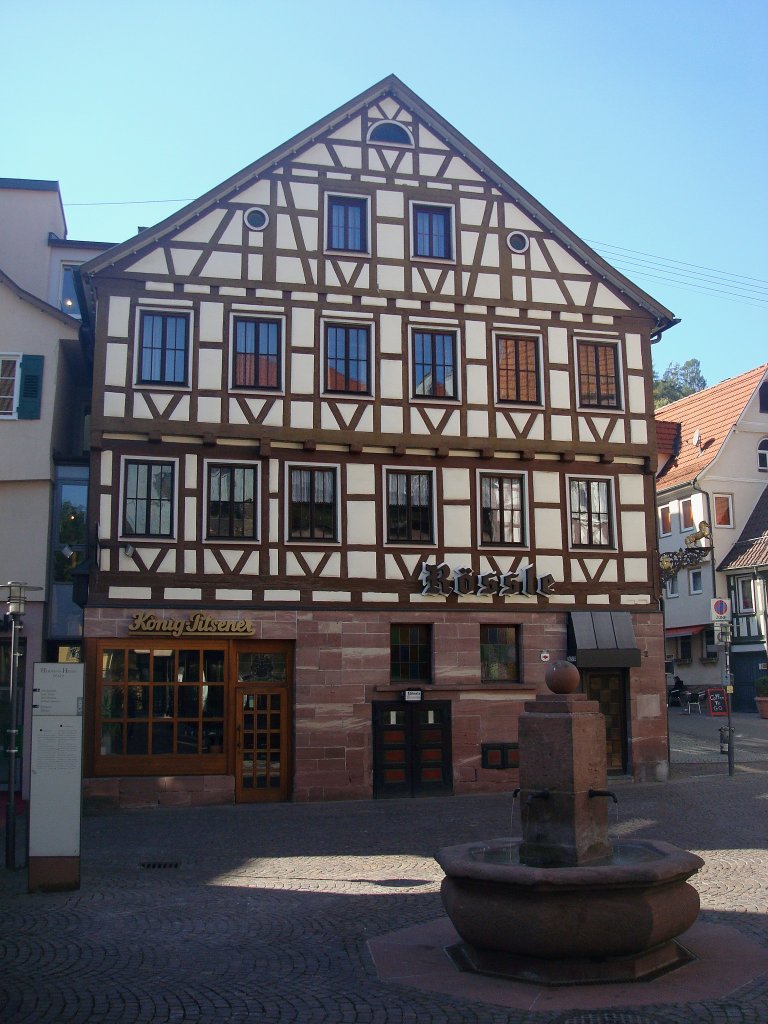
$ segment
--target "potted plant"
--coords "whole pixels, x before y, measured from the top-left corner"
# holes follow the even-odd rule
[[[768,674],[757,678],[755,682],[755,701],[760,718],[768,719]]]

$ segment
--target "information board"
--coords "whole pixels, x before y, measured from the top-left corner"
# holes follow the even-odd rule
[[[727,697],[725,687],[707,688],[706,689],[708,711],[709,715],[714,717],[721,716],[726,716],[728,712],[727,707]]]

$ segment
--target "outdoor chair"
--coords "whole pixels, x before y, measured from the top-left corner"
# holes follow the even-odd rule
[[[699,714],[701,714],[701,709],[705,699],[705,693],[694,691],[685,691],[680,693],[680,704],[682,709],[682,713],[687,714],[691,714],[691,707],[694,706],[697,708]]]

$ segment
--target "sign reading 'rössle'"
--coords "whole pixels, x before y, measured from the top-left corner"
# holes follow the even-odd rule
[[[451,568],[447,563],[431,564],[423,561],[419,580],[422,585],[422,595],[466,595],[475,594],[479,596],[534,596],[538,594],[548,596],[555,593],[555,580],[551,574],[537,575],[534,566],[530,564],[523,564],[515,571],[504,573],[489,572],[478,573],[469,568]]]

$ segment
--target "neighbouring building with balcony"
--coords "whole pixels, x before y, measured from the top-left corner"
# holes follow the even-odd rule
[[[711,600],[716,597],[731,598],[732,617],[731,672],[734,677],[733,707],[738,711],[754,711],[754,681],[768,666],[766,622],[766,522],[768,471],[768,363],[656,410],[660,466],[657,482],[658,525],[662,560],[668,556],[668,571],[663,576],[667,659],[686,685],[714,686],[726,684],[724,648],[717,644],[711,620]]]
[[[671,313],[611,267],[398,79],[391,77],[365,92],[161,223],[92,260],[80,272],[95,346],[90,500],[94,553],[85,623],[87,655],[86,752],[87,793],[124,804],[378,797],[506,789],[515,783],[518,715],[543,684],[547,663],[570,657],[581,670],[584,689],[607,713],[610,770],[640,778],[664,778],[667,771],[663,630],[657,575],[651,344],[674,320]]]
[[[17,703],[24,722],[23,736],[28,735],[31,712],[31,672],[35,661],[81,660],[82,612],[73,600],[73,572],[85,557],[91,365],[79,341],[80,319],[74,287],[73,269],[107,245],[68,240],[58,182],[0,177],[0,470],[0,584],[14,579],[40,589],[29,591],[24,623],[19,681],[25,696]],[[0,784],[7,785],[7,762],[4,754],[7,736],[10,633],[0,629]],[[20,758],[25,792],[28,778],[28,760]]]

